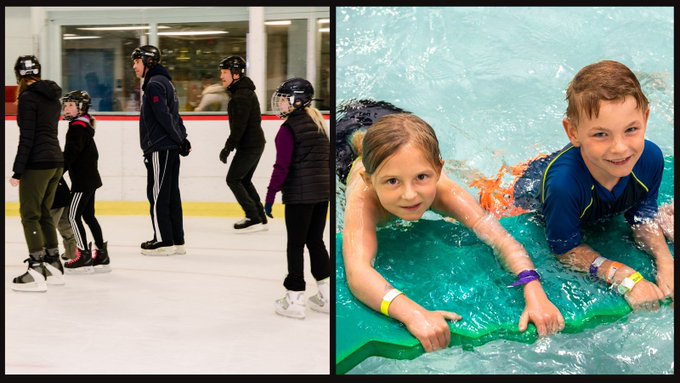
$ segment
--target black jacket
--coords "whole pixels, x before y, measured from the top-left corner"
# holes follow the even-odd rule
[[[17,121],[20,131],[20,137],[17,152],[13,166],[14,178],[19,180],[26,169],[50,169],[63,167],[64,160],[58,137],[58,123],[61,111],[60,99],[62,92],[61,88],[54,82],[50,80],[42,80],[29,85],[25,91],[19,96],[18,103]]]
[[[65,170],[69,172],[71,180],[71,192],[88,192],[93,191],[102,186],[102,182],[98,170],[98,150],[93,137],[95,132],[94,128],[91,126],[89,114],[70,121],[66,136],[66,140],[64,152]]]
[[[230,85],[227,89],[230,94],[230,99],[228,105],[228,116],[229,120],[230,134],[226,142],[225,147],[230,151],[235,149],[248,151],[249,149],[255,151],[262,150],[266,142],[261,124],[261,115],[260,104],[254,91],[255,86],[251,79],[244,76],[234,83]]]
[[[287,204],[311,204],[329,200],[330,188],[330,149],[329,140],[323,133],[319,132],[317,126],[305,110],[297,109],[290,114],[284,123],[290,128],[294,136],[294,147],[292,159],[288,174],[282,189],[282,203]]]
[[[71,197],[69,188],[65,180],[62,175],[62,177],[59,181],[56,191],[53,203],[51,209],[56,209],[64,207],[68,205],[70,201]]]
[[[176,91],[169,74],[163,66],[159,64],[149,70],[144,78],[142,103],[140,114],[140,145],[145,155],[158,150],[177,149],[187,136],[186,130],[179,112],[179,103]]]

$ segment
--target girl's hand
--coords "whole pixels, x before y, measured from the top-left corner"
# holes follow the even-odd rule
[[[623,296],[632,309],[636,311],[640,310],[651,311],[659,309],[659,301],[664,300],[664,295],[657,285],[644,279],[639,282],[629,291]]]
[[[448,347],[451,337],[449,326],[446,320],[457,321],[462,319],[459,315],[453,312],[443,311],[436,311],[418,310],[413,312],[412,316],[405,324],[410,333],[419,340],[426,352],[436,351]]]
[[[16,187],[20,184],[20,180],[18,179],[12,178],[11,177],[9,181],[11,185],[11,186]]]
[[[555,305],[548,299],[538,281],[533,281],[524,286],[524,292],[526,305],[519,322],[519,331],[524,332],[528,327],[528,323],[531,322],[535,325],[539,336],[548,336],[563,330],[565,325],[564,320],[562,315]]]

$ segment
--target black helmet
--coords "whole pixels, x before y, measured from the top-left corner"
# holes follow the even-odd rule
[[[132,52],[131,57],[133,61],[136,59],[141,59],[145,67],[151,68],[160,63],[161,59],[161,54],[159,49],[154,46],[150,45],[146,45],[137,48]]]
[[[278,111],[279,117],[284,117],[295,109],[302,109],[309,106],[313,100],[314,90],[312,84],[308,81],[302,78],[292,78],[283,82],[272,95],[271,104],[272,111]],[[281,110],[280,103],[284,98],[288,105],[288,110]]]
[[[75,90],[68,93],[61,98],[62,105],[67,102],[75,102],[78,110],[78,114],[80,115],[88,113],[89,108],[91,104],[91,98],[88,92],[81,90]],[[70,120],[78,116],[72,116],[66,117],[64,118]]]
[[[18,84],[22,77],[29,76],[35,76],[40,77],[41,66],[36,56],[32,55],[19,56],[15,64],[14,69],[17,81]]]
[[[246,66],[246,62],[242,57],[238,56],[229,56],[229,57],[222,59],[219,65],[219,69],[230,70],[232,74],[237,74],[241,75],[241,76],[245,74]]]

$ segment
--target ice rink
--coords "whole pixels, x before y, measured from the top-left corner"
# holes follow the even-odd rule
[[[307,309],[307,318],[302,320],[278,316],[274,311],[274,300],[284,295],[283,279],[286,274],[286,233],[283,218],[270,220],[268,231],[243,234],[233,232],[232,226],[236,218],[185,217],[186,255],[162,256],[144,256],[140,254],[139,244],[152,237],[151,221],[147,216],[98,216],[111,257],[112,273],[83,275],[65,275],[66,285],[49,287],[46,293],[15,292],[11,288],[12,279],[26,271],[27,250],[19,217],[5,217],[5,374],[330,374],[330,316]],[[309,259],[305,250],[306,298],[316,293],[316,284],[309,270]]]

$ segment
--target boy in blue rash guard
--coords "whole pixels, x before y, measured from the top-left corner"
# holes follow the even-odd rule
[[[668,297],[674,299],[674,261],[665,239],[674,243],[672,225],[674,212],[673,203],[658,208],[657,200],[664,164],[662,152],[656,144],[644,138],[649,114],[649,104],[635,75],[623,64],[613,61],[603,61],[584,67],[574,78],[568,87],[566,97],[569,105],[562,125],[571,143],[557,152],[530,161],[514,173],[518,177],[511,187],[503,191],[481,188],[494,182],[487,178],[485,186],[476,181],[469,185],[479,187],[483,207],[493,209],[496,216],[510,216],[537,209],[545,222],[546,237],[552,251],[562,263],[603,280],[622,294],[633,309],[657,309],[660,301]],[[640,274],[626,265],[606,259],[582,241],[581,228],[609,218],[622,214],[631,226],[636,242],[655,259],[657,270],[656,285],[643,279]],[[497,210],[501,199],[512,205]]]

